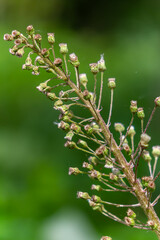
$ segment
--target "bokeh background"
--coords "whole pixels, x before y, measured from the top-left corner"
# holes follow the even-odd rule
[[[0,240],[92,240],[97,240],[103,235],[110,235],[114,240],[151,239],[157,239],[153,233],[132,229],[111,221],[98,213],[91,210],[86,202],[76,199],[77,190],[90,191],[91,180],[84,176],[68,176],[68,167],[73,166],[80,166],[87,156],[78,152],[64,149],[64,133],[60,131],[54,123],[58,121],[58,113],[53,110],[52,103],[35,89],[38,84],[49,77],[43,73],[38,76],[33,76],[28,72],[20,70],[25,58],[19,59],[10,55],[8,50],[11,44],[3,41],[3,34],[15,29],[25,32],[26,25],[33,24],[37,32],[43,36],[45,45],[47,32],[55,32],[57,45],[55,46],[58,52],[58,42],[67,42],[70,53],[75,52],[79,57],[81,63],[79,71],[88,73],[90,90],[92,89],[93,79],[89,71],[89,63],[99,60],[101,52],[105,56],[107,67],[105,78],[116,77],[117,81],[117,87],[115,91],[114,108],[111,129],[114,122],[123,122],[126,127],[130,120],[129,104],[132,99],[138,101],[138,105],[145,108],[146,120],[153,107],[155,97],[160,96],[160,0],[111,1],[59,0],[47,0],[43,1],[33,0],[0,0],[0,28],[1,32],[0,45],[0,168]],[[160,143],[160,111],[157,112],[147,133],[152,135],[152,145]],[[127,194],[105,194],[105,200],[122,203],[132,202]],[[109,91],[105,90],[103,102],[104,117],[107,112],[109,104]],[[148,170],[145,165],[140,165],[139,175]],[[135,124],[138,134],[140,127],[138,120]],[[121,217],[125,216],[125,212],[119,212]],[[159,192],[158,186],[155,195]],[[159,212],[159,203],[156,210]],[[141,211],[137,214],[141,217]]]

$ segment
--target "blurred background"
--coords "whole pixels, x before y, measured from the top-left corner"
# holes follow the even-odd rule
[[[37,85],[49,77],[43,73],[38,76],[34,76],[29,72],[21,70],[21,66],[24,62],[25,58],[20,59],[10,55],[8,50],[13,44],[3,41],[3,35],[16,29],[25,33],[26,25],[33,24],[37,32],[43,36],[45,48],[47,44],[46,38],[47,32],[56,32],[56,52],[59,48],[58,43],[67,41],[70,53],[75,52],[79,57],[81,63],[79,71],[88,73],[90,90],[93,85],[93,79],[89,69],[89,63],[98,61],[103,52],[108,67],[104,78],[115,77],[117,81],[117,87],[115,91],[114,106],[111,130],[115,122],[122,122],[127,128],[131,115],[129,110],[130,100],[137,100],[139,105],[145,108],[146,120],[153,109],[155,97],[160,96],[160,0],[111,1],[59,0],[32,1],[28,0],[0,0],[0,28],[1,32],[0,45],[1,52],[0,57],[0,173],[0,240],[93,240],[98,240],[103,235],[110,235],[114,240],[157,239],[153,233],[125,227],[106,218],[98,213],[91,210],[86,202],[76,199],[76,191],[86,191],[90,192],[91,180],[84,176],[68,176],[68,168],[80,166],[87,156],[78,152],[69,150],[64,148],[64,133],[60,131],[54,123],[58,121],[58,113],[53,110],[53,104],[35,89]],[[152,134],[152,145],[160,145],[160,112],[158,109],[147,134]],[[105,200],[121,203],[128,203],[132,201],[127,194],[111,193],[104,196]],[[103,100],[104,116],[108,117],[109,91],[105,90]],[[141,165],[139,175],[148,170],[145,165]],[[140,129],[140,122],[135,121],[137,136]],[[126,214],[122,211],[117,214],[123,218]],[[137,213],[141,217],[141,212]],[[157,190],[154,196],[158,194]]]

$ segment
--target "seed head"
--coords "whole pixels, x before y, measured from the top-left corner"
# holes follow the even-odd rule
[[[91,72],[94,74],[97,74],[99,71],[98,67],[98,63],[93,63],[89,64]]]
[[[137,114],[138,118],[143,119],[144,119],[145,116],[144,111],[142,107],[140,107],[139,109],[138,107]]]
[[[104,61],[104,56],[102,53],[100,60],[98,62],[98,68],[100,72],[104,72],[106,70],[105,59]]]
[[[123,132],[125,129],[124,125],[120,123],[115,123],[114,126],[115,130],[119,132]]]
[[[68,50],[67,43],[60,43],[59,45],[60,49],[60,53],[64,55],[68,53]]]
[[[110,89],[114,89],[116,86],[115,78],[109,78],[108,81],[108,86]]]
[[[47,34],[48,36],[48,41],[50,45],[51,43],[51,45],[55,43],[55,34],[53,33],[49,33]]]
[[[153,146],[152,149],[152,155],[155,157],[159,157],[160,155],[160,146]]]
[[[141,138],[140,142],[142,147],[148,147],[148,144],[151,139],[151,137],[145,133],[142,133],[140,137],[141,137]]]
[[[88,81],[87,76],[85,73],[83,73],[79,75],[80,82],[86,89]]]

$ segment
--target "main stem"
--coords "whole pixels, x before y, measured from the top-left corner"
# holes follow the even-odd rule
[[[70,79],[69,77],[68,77],[57,67],[47,58],[44,58],[44,60],[50,67],[54,69],[54,71],[58,74],[59,78],[60,78],[67,82],[67,83],[75,92],[81,100],[88,108],[94,118],[102,131],[103,134],[107,144],[108,144],[117,162],[121,165],[123,173],[124,173],[130,185],[134,190],[136,196],[144,212],[148,219],[148,220],[152,220],[157,226],[157,230],[153,230],[157,235],[158,239],[160,240],[160,221],[152,205],[150,203],[148,207],[148,200],[144,190],[143,189],[139,179],[136,179],[136,182],[135,179],[135,174],[129,163],[128,163],[118,146],[115,140],[111,134],[108,127],[104,121],[101,115],[98,110],[97,111],[93,105],[92,105],[90,101],[84,99],[82,92],[77,87]],[[40,53],[38,54],[42,57],[43,57]]]

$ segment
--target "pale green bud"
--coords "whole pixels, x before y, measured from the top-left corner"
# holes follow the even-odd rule
[[[48,40],[49,44],[54,44],[55,42],[55,37],[54,33],[50,33],[46,34],[48,35]]]
[[[77,192],[77,198],[81,198],[82,199],[87,200],[91,198],[87,192]]]
[[[130,107],[131,113],[136,113],[138,109],[137,105],[137,101],[133,101],[133,99],[130,103]]]
[[[123,132],[125,129],[124,125],[120,123],[115,123],[114,126],[115,130],[119,132]]]
[[[149,152],[145,150],[143,150],[142,155],[143,159],[148,162],[150,162],[152,159]]]
[[[140,137],[141,137],[141,138],[140,142],[142,147],[148,147],[148,144],[151,139],[151,137],[145,133],[142,133]]]
[[[155,157],[159,157],[160,155],[160,146],[153,146],[152,149],[152,155]]]
[[[98,62],[98,68],[100,72],[104,72],[106,70],[105,59],[104,61],[104,56],[102,53],[100,60]]]
[[[93,63],[89,64],[91,72],[94,74],[97,74],[99,71],[98,67],[98,63]]]
[[[87,76],[85,73],[83,73],[79,75],[80,82],[86,89],[88,81]]]
[[[110,89],[114,89],[116,86],[115,78],[109,78],[108,81],[108,86]]]
[[[132,218],[135,219],[136,218],[136,214],[133,210],[129,208],[127,211],[127,216]]]
[[[59,45],[60,49],[60,53],[63,54],[67,54],[68,52],[68,50],[67,43],[60,43]]]
[[[79,139],[77,143],[79,145],[84,148],[88,148],[88,145],[86,141]]]
[[[144,119],[145,116],[143,108],[141,107],[142,108],[138,108],[137,113],[138,118],[143,119]]]
[[[125,217],[125,219],[124,219],[126,224],[129,226],[134,226],[135,224],[135,220],[133,218],[129,217]]]

